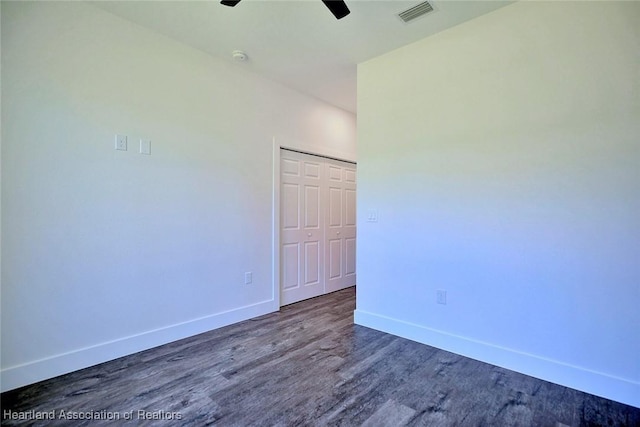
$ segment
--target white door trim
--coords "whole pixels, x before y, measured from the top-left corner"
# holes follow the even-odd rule
[[[276,141],[276,137],[273,137],[272,146],[273,146],[272,159],[273,171],[272,184],[273,182],[272,191],[273,199],[272,204],[272,240],[273,244],[272,251],[272,269],[273,273],[272,282],[272,296],[278,311],[281,307],[280,300],[280,187],[281,183],[280,170],[280,153],[281,147]]]
[[[272,297],[276,307],[281,308],[280,287],[280,206],[281,198],[280,191],[281,180],[280,171],[281,149],[283,149],[302,153],[346,162],[356,164],[353,160],[331,156],[324,155],[319,153],[279,144],[274,136],[272,140],[272,170],[273,174],[272,179],[272,243],[272,270],[273,274],[272,279]]]

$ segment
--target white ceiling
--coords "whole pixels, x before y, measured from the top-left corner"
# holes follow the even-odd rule
[[[247,53],[249,60],[236,65],[249,69],[270,79],[349,111],[356,113],[356,76],[357,64],[511,3],[510,1],[462,1],[452,0],[430,1],[435,11],[405,24],[397,14],[421,2],[421,0],[345,0],[352,13],[337,21],[320,0],[243,0],[234,8],[221,5],[218,0],[204,1],[180,0],[176,1],[109,1],[91,2],[93,5],[225,60],[232,61],[231,51],[241,50]]]

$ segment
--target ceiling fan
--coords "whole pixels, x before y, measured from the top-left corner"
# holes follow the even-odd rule
[[[348,15],[350,12],[346,4],[343,0],[321,0],[337,19],[340,19]],[[220,3],[227,6],[233,7],[237,5],[241,0],[222,0]]]

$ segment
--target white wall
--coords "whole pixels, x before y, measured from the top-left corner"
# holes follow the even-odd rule
[[[522,2],[510,6],[359,65],[358,131],[359,207],[358,276],[356,322],[551,381],[640,407],[640,25],[639,2]],[[437,289],[447,290],[447,305],[436,305]],[[379,222],[365,222],[369,209],[379,209]]]
[[[2,391],[278,309],[272,281],[272,223],[273,141],[347,159],[355,159],[355,116],[256,76],[237,65],[223,62],[83,3],[2,2]],[[129,151],[114,151],[116,132],[129,136]],[[152,139],[151,156],[138,154],[138,138]],[[253,271],[253,284],[244,286],[244,271]]]

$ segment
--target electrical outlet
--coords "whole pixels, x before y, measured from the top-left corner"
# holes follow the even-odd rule
[[[251,284],[252,282],[252,272],[245,272],[244,280],[245,284]]]
[[[446,291],[444,290],[436,290],[436,300],[437,304],[447,305],[446,296]]]
[[[123,151],[127,151],[127,136],[125,135],[116,135],[115,138],[115,149],[118,150]]]

